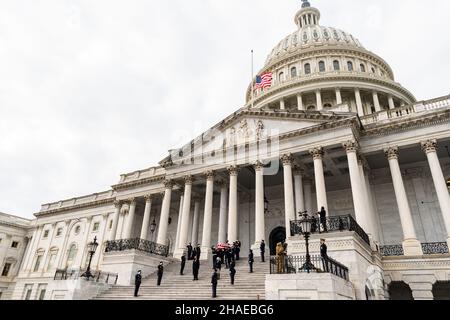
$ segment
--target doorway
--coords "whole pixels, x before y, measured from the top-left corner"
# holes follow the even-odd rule
[[[276,248],[277,244],[286,240],[286,229],[283,227],[276,227],[270,234],[269,241],[270,251],[270,255],[274,256],[275,254],[276,256]]]

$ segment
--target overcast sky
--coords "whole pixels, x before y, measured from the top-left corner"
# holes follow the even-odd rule
[[[293,18],[302,1],[297,0],[53,0],[0,0],[0,211],[29,218],[39,210],[42,203],[52,202],[107,190],[118,181],[120,174],[153,166],[166,156],[169,149],[179,147],[243,106],[245,90],[251,79],[250,50],[255,49],[255,70],[262,67],[267,55],[282,38],[296,29]],[[412,92],[418,100],[450,94],[450,43],[448,32],[450,28],[450,1],[446,0],[312,0],[311,4],[322,11],[321,24],[346,30],[358,38],[366,48],[383,57],[393,68],[397,80]]]

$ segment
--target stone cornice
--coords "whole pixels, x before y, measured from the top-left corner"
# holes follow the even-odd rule
[[[421,113],[416,115],[418,117],[410,118],[398,118],[398,121],[392,120],[389,122],[384,124],[376,123],[365,127],[365,129],[362,133],[363,136],[367,136],[386,135],[398,132],[409,130],[409,129],[422,127],[435,125],[443,123],[450,122],[450,108],[445,110],[437,111],[432,113],[426,114]]]
[[[101,200],[84,203],[71,206],[64,207],[43,211],[34,214],[34,216],[38,217],[65,212],[83,209],[91,208],[108,205],[114,205],[115,199],[116,198],[111,198],[107,199],[103,199]]]
[[[382,261],[383,261],[383,267],[385,271],[390,271],[413,270],[428,270],[443,269],[447,270],[450,266],[450,255],[438,255],[434,257],[433,256],[422,258],[413,258],[409,259],[404,257],[384,257]]]
[[[153,177],[140,179],[133,181],[131,181],[114,185],[112,187],[113,190],[116,191],[124,190],[134,188],[140,186],[144,186],[152,184],[156,182],[160,182],[163,183],[167,176],[163,175]]]

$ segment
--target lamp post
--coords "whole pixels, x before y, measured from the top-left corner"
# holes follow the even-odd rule
[[[90,269],[93,256],[95,253],[98,246],[97,239],[96,235],[94,238],[94,241],[89,243],[87,246],[88,246],[88,252],[90,255],[88,266],[86,270],[81,276],[82,277],[86,277],[88,281],[90,279],[88,278],[94,277],[91,272]]]
[[[309,237],[310,237],[313,220],[307,213],[304,213],[302,218],[300,222],[302,232],[305,238],[306,252],[306,261],[302,267],[301,270],[306,270],[308,274],[312,271],[316,270],[316,267],[312,264],[311,259],[311,257],[309,251]]]

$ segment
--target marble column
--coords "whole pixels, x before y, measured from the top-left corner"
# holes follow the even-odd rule
[[[357,87],[355,90],[355,96],[357,108],[357,112],[360,117],[364,116],[364,111],[363,107],[362,102],[360,91]]]
[[[192,231],[191,242],[193,247],[196,247],[198,243],[199,219],[200,221],[200,199],[195,199],[194,206],[194,213],[192,221],[193,225],[192,226]]]
[[[297,216],[300,213],[305,211],[305,201],[303,187],[303,170],[295,166],[294,171],[294,181],[295,203],[295,212]]]
[[[324,151],[322,147],[315,148],[310,151],[310,155],[311,154],[314,160],[315,183],[316,187],[317,203],[317,209],[319,212],[323,206],[327,213],[327,217],[329,214],[328,209],[326,189],[325,179],[323,167],[323,161]]]
[[[388,97],[389,109],[395,109],[395,106],[394,101],[392,95],[389,95]]]
[[[366,199],[364,195],[364,191],[362,183],[362,178],[360,174],[358,163],[357,153],[359,148],[357,142],[353,141],[348,141],[342,144],[347,154],[351,184],[351,187],[354,206],[355,215],[357,223],[363,228],[366,233],[370,233],[369,230],[369,220],[366,203]]]
[[[280,102],[280,110],[285,110],[285,103],[284,99],[281,99]]]
[[[164,182],[165,190],[161,210],[157,239],[157,243],[163,245],[167,245],[167,233],[169,222],[170,210],[171,198],[173,183],[171,180],[167,180]]]
[[[302,94],[298,94],[297,97],[297,102],[298,110],[300,111],[304,111],[305,109],[304,104],[303,106],[303,101]]]
[[[219,182],[221,196],[220,201],[219,223],[218,238],[218,242],[221,243],[225,243],[227,239],[227,216],[228,210],[227,212],[228,194],[228,186],[226,182],[224,181],[220,181],[222,182]]]
[[[206,182],[205,201],[204,216],[203,220],[202,237],[201,260],[207,260],[210,255],[210,248],[212,244],[211,241],[212,217],[213,211],[213,203],[214,181],[214,171],[207,171],[205,174],[207,179]]]
[[[134,198],[130,200],[130,206],[127,221],[126,228],[124,234],[124,239],[130,239],[132,234],[135,217],[136,203],[136,199]]]
[[[49,235],[49,240],[48,244],[45,249],[45,257],[43,265],[41,277],[44,273],[50,271],[46,269],[49,262],[50,256],[50,250],[51,250],[54,239],[55,238],[57,223],[53,223],[51,226],[51,231]],[[54,265],[53,268],[57,269],[56,268]]]
[[[39,243],[41,238],[43,229],[44,229],[44,225],[40,225],[38,226],[37,227],[37,232],[35,240],[33,243],[33,246],[31,250],[30,251],[30,256],[28,261],[28,265],[26,269],[26,270],[31,271],[33,267],[34,259],[34,258],[39,247]]]
[[[338,105],[342,104],[342,99],[341,92],[340,88],[336,88],[335,90],[336,100],[336,104]]]
[[[118,240],[117,233],[119,219],[120,215],[121,207],[122,205],[120,201],[115,201],[114,203],[115,209],[113,217],[113,224],[111,229],[109,238],[111,241],[116,240]]]
[[[372,92],[373,100],[376,112],[380,112],[382,111],[381,108],[379,101],[378,95],[379,94],[375,91]]]
[[[321,92],[322,91],[318,90],[316,92],[316,96],[317,110],[319,111],[323,110],[323,108]]]
[[[101,258],[104,252],[105,247],[104,249],[103,243],[104,244],[106,240],[106,234],[108,226],[108,219],[109,215],[108,213],[104,213],[103,215],[102,213],[102,221],[101,225],[103,226],[103,229],[100,236],[98,240],[99,246],[99,248],[95,254],[93,258],[92,266],[97,270],[99,269],[100,261],[101,263]]]
[[[178,247],[179,249],[180,234],[182,219],[183,208],[184,194],[184,189],[180,189],[182,190],[178,190],[181,192],[179,208],[179,211],[177,223],[177,230],[175,246],[175,251]]]
[[[28,243],[27,247],[28,247],[25,255],[23,260],[24,260],[22,264],[21,272],[24,272],[28,270],[28,267],[29,261],[31,258],[34,245],[36,241],[37,235],[39,228],[34,229],[34,230],[30,240]],[[1,260],[0,262],[1,264]]]
[[[415,230],[411,212],[403,181],[402,175],[398,160],[399,156],[398,147],[391,147],[384,151],[388,159],[394,187],[397,204],[398,206],[401,223],[404,236],[403,246],[405,255],[410,256],[421,255],[423,254],[420,241],[418,241]]]
[[[445,226],[447,233],[447,242],[450,248],[450,199],[447,186],[439,160],[437,153],[438,143],[437,145],[437,140],[430,140],[421,142],[422,149],[425,153],[427,157],[431,173],[439,203]]]
[[[66,252],[68,240],[70,235],[70,231],[69,227],[70,227],[71,220],[65,220],[64,233],[64,237],[63,244],[60,250],[59,249],[57,260],[58,258],[57,267],[59,269],[63,268],[63,264],[64,258]]]
[[[296,218],[295,209],[294,196],[293,181],[292,170],[293,156],[290,154],[284,155],[281,158],[283,164],[284,186],[285,213],[285,219],[286,237],[289,238],[290,236],[290,222]]]
[[[228,239],[230,243],[238,240],[238,222],[237,211],[238,209],[237,194],[238,166],[232,166],[228,168],[229,176],[230,174],[229,191],[229,207],[228,230]]]
[[[305,202],[305,211],[307,211],[311,216],[313,208],[312,201],[312,181],[309,179],[303,179],[303,183]]]
[[[265,232],[265,221],[264,198],[264,167],[262,163],[258,161],[254,166],[255,170],[255,242],[254,247],[258,248],[262,241],[262,240],[266,241]]]
[[[148,240],[148,234],[151,217],[150,218],[151,212],[152,200],[151,195],[147,195],[146,197],[145,195],[145,203],[144,216],[141,231],[140,239],[147,240]]]
[[[189,219],[191,204],[191,197],[192,191],[193,177],[189,175],[184,177],[185,183],[184,192],[183,207],[180,234],[178,248],[174,254],[174,257],[180,259],[184,252],[188,242]]]
[[[93,216],[86,217],[86,221],[84,231],[85,235],[81,246],[82,250],[81,251],[81,255],[77,255],[77,260],[78,260],[75,264],[75,266],[82,268],[86,267],[85,263],[87,258],[88,253],[87,252],[87,244],[92,241],[93,241],[93,236],[91,240],[90,238],[90,234],[93,218]]]

